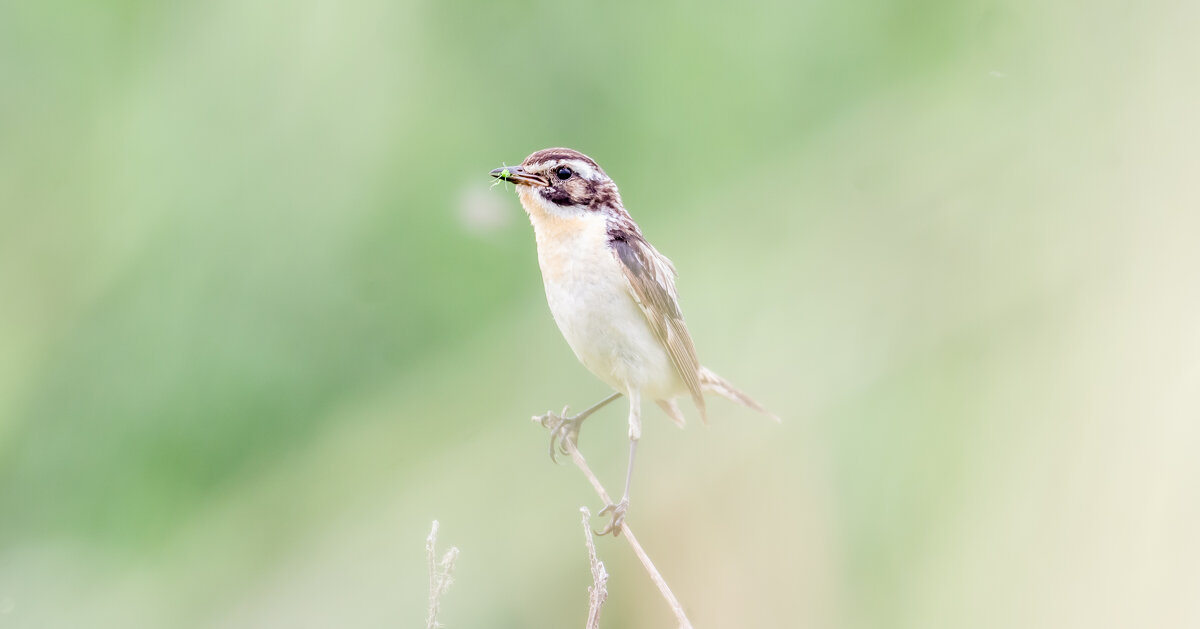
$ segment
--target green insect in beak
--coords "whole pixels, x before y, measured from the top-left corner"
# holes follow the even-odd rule
[[[491,184],[490,188],[493,188],[497,185],[503,182],[503,183],[507,184],[508,180],[511,175],[511,173],[505,164],[505,168],[501,172],[498,178]],[[505,186],[507,191],[507,185],[506,186]]]

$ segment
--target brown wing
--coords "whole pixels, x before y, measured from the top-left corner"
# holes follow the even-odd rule
[[[622,268],[629,283],[631,294],[645,315],[655,335],[665,348],[675,368],[688,388],[692,398],[702,417],[706,421],[706,411],[702,393],[699,371],[700,365],[691,339],[678,304],[674,282],[675,270],[670,261],[658,252],[638,234],[622,234],[623,238],[610,240],[614,253]]]

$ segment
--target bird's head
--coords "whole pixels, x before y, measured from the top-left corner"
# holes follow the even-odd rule
[[[490,172],[493,177],[516,184],[524,209],[533,216],[539,215],[568,218],[600,214],[624,214],[617,186],[593,159],[577,151],[565,148],[549,148],[532,153],[518,166],[497,168]]]

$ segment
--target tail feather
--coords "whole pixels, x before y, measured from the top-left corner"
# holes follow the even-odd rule
[[[759,403],[707,368],[702,366],[699,371],[699,376],[702,390],[706,392],[713,392],[734,402],[768,416],[777,423],[781,422],[780,418],[766,409]]]

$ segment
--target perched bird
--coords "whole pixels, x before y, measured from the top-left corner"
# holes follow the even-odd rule
[[[539,263],[550,310],[562,334],[581,363],[616,392],[574,417],[549,413],[540,419],[551,429],[551,457],[557,447],[567,454],[566,442],[575,443],[582,420],[623,394],[629,399],[628,431],[630,450],[624,494],[619,504],[607,505],[601,514],[612,513],[612,522],[601,532],[618,534],[629,504],[629,491],[636,448],[641,435],[641,401],[654,400],[680,427],[686,422],[675,397],[689,394],[703,419],[707,419],[703,394],[710,391],[779,420],[762,406],[700,363],[677,300],[674,265],[647,241],[623,205],[616,185],[595,161],[583,154],[567,148],[548,148],[529,155],[520,166],[496,168],[490,175],[516,185],[519,199],[534,228]]]

